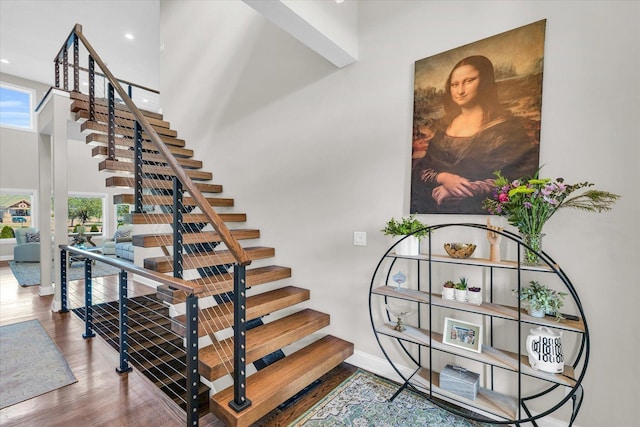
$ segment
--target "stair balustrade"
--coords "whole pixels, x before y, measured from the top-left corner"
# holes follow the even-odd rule
[[[133,190],[133,194],[116,194],[113,203],[134,205],[133,212],[125,216],[124,222],[135,225],[132,241],[138,262],[143,251],[144,259],[139,266],[66,245],[60,247],[63,258],[68,254],[85,256],[85,275],[84,298],[76,297],[74,312],[82,305],[86,339],[96,331],[120,352],[120,373],[133,366],[151,374],[164,392],[170,386],[159,380],[180,374],[184,380],[180,404],[186,409],[188,426],[197,426],[202,403],[227,425],[247,426],[263,417],[353,354],[353,344],[329,335],[318,339],[314,334],[331,323],[328,314],[306,308],[292,309],[310,298],[309,290],[293,286],[282,286],[262,292],[246,293],[249,288],[291,278],[291,268],[275,265],[264,265],[246,270],[251,261],[275,257],[274,248],[256,246],[243,248],[238,241],[261,238],[259,230],[228,228],[226,223],[245,223],[247,215],[224,210],[233,207],[233,199],[203,196],[222,192],[222,186],[210,183],[213,174],[200,170],[202,165],[161,115],[147,108],[139,109],[147,95],[158,95],[147,88],[116,79],[86,39],[80,25],[76,25],[54,60],[56,87],[69,92],[70,107],[83,132],[88,132],[86,143],[95,145],[91,155],[105,158],[98,165],[99,170],[115,174],[106,179],[106,187],[125,187]],[[92,261],[115,265],[120,271],[116,301],[96,303],[95,294],[100,281],[93,283],[91,276]],[[178,367],[148,369],[152,358],[166,359],[164,344],[180,348],[187,353],[185,362]],[[145,294],[143,302],[130,294],[137,284],[129,282],[134,274],[158,284],[156,298]],[[65,265],[62,269],[63,306],[74,292],[68,291]],[[141,358],[142,341],[161,342],[156,351],[146,350]],[[270,322],[263,322],[264,317],[283,310],[292,310]],[[250,362],[259,370],[248,377],[246,369]],[[203,394],[201,382],[216,391],[208,397],[208,387]],[[224,383],[228,376],[234,382],[230,388]],[[79,64],[86,57],[86,66]],[[141,328],[149,337],[142,337]]]
[[[220,348],[229,356],[221,355],[221,359],[233,359],[232,367],[225,364],[227,372],[234,377],[234,398],[229,404],[235,411],[241,411],[251,405],[246,396],[246,291],[245,266],[251,263],[251,258],[239,243],[182,166],[145,115],[132,100],[132,91],[149,91],[146,88],[116,79],[83,34],[81,25],[76,24],[55,59],[55,87],[80,94],[81,71],[88,75],[88,123],[106,122],[107,161],[117,162],[117,136],[123,127],[131,128],[130,119],[134,122],[133,131],[134,212],[129,219],[132,224],[155,224],[159,221],[158,214],[145,211],[145,206],[162,206],[164,202],[160,197],[173,196],[172,208],[163,207],[163,212],[172,215],[172,234],[154,244],[165,250],[173,246],[172,263],[173,280],[153,278],[173,290],[180,290],[186,293],[186,344],[188,353],[186,373],[196,381],[187,381],[187,394],[187,425],[197,425],[198,366],[198,298],[193,289],[215,288],[216,283],[211,278],[233,268],[233,306],[232,321],[210,318],[211,322],[217,324],[217,329],[234,328],[234,348]],[[128,372],[127,343],[127,271],[150,277],[140,272],[149,270],[140,267],[130,268],[119,264],[120,272],[120,365],[117,372]],[[209,224],[218,236],[215,242],[198,242],[186,245],[182,244],[184,233],[205,230]],[[92,337],[91,280],[91,265],[86,263],[86,337]],[[60,248],[64,259],[67,252],[82,254],[86,259],[110,263],[106,257],[64,245]],[[203,280],[182,281],[185,255],[189,257],[189,269],[200,271]],[[172,189],[145,188],[144,184],[172,179]],[[102,98],[96,97],[96,77],[103,78],[108,88]],[[143,161],[143,154],[151,151],[159,153],[160,162]],[[80,48],[87,50],[87,68],[80,65]],[[228,250],[221,257],[212,250],[222,242]],[[66,260],[62,269],[62,281],[66,299]],[[189,193],[191,206],[185,206],[182,200],[185,191]],[[214,331],[206,331],[213,341],[217,341]],[[69,49],[71,49],[73,61],[69,63]],[[184,218],[183,213],[193,214],[191,218]],[[72,83],[69,76],[70,68],[73,72]],[[153,165],[166,164],[159,169]],[[183,283],[191,283],[191,289]]]

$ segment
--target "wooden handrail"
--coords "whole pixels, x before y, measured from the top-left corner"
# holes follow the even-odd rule
[[[182,184],[184,189],[189,192],[207,219],[221,238],[238,263],[245,266],[250,264],[251,260],[240,244],[232,235],[227,226],[207,202],[205,198],[162,141],[147,119],[137,107],[124,89],[102,60],[82,33],[82,26],[77,23],[69,37],[77,37],[83,44],[95,62],[100,68],[118,93],[123,101],[134,115],[139,123],[156,146],[158,150],[165,158],[168,164]],[[68,39],[62,49],[69,45]]]
[[[147,278],[186,292],[192,294],[198,294],[204,292],[205,288],[192,282],[180,279],[140,267],[132,263],[123,261],[102,255],[95,252],[81,249],[73,246],[65,245],[59,245],[59,248],[68,252],[84,256],[84,257],[114,266],[118,268]]]

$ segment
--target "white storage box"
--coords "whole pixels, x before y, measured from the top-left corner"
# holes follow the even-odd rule
[[[479,385],[479,374],[467,370],[463,368],[447,364],[440,374],[440,388],[447,391],[454,393],[470,400],[475,400],[477,396]]]

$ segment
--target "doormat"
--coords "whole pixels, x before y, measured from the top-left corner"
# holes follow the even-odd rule
[[[488,427],[492,425],[465,419],[459,416],[452,414],[430,402],[419,394],[405,389],[392,402],[388,401],[398,389],[400,385],[365,371],[359,369],[314,406],[288,426],[291,427],[375,426],[396,427],[400,426],[467,427]]]
[[[20,286],[32,286],[40,284],[40,263],[32,263],[9,261],[9,265]],[[92,266],[92,278],[118,274],[121,269],[107,264],[98,262]],[[75,262],[67,270],[67,281],[79,280],[84,279],[84,262]]]
[[[0,327],[0,409],[13,405],[73,383],[77,381],[70,369],[63,355],[44,329],[38,320],[31,320]]]

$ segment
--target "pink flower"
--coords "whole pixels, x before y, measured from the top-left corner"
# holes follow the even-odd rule
[[[502,203],[504,203],[508,202],[509,199],[507,194],[505,193],[500,193],[498,196],[498,201]]]

